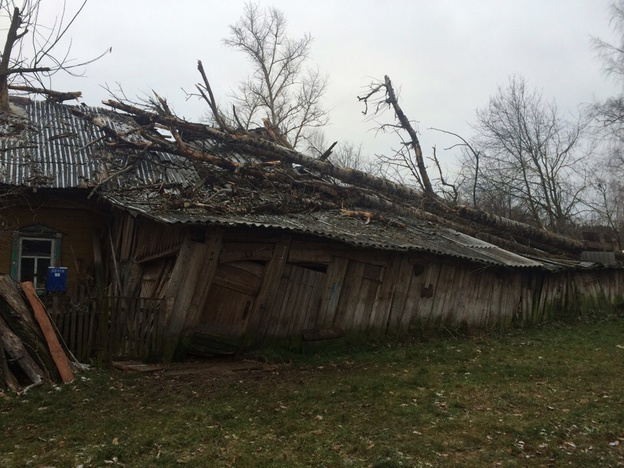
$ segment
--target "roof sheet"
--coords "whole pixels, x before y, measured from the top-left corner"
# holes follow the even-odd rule
[[[216,215],[196,210],[182,210],[160,211],[154,203],[140,203],[136,198],[122,197],[106,193],[105,198],[118,207],[131,210],[161,222],[172,224],[208,224],[225,226],[275,228],[332,239],[354,246],[396,251],[423,252],[474,261],[484,264],[511,267],[545,267],[542,262],[521,256],[453,230],[437,226],[427,222],[415,223],[411,220],[400,219],[406,222],[404,228],[373,222],[368,223],[356,218],[341,216],[339,212],[315,212],[280,215],[247,214],[237,217]]]
[[[122,153],[110,150],[104,133],[96,126],[71,111],[77,110],[98,118],[121,131],[134,129],[128,119],[120,115],[103,109],[81,106],[70,106],[38,101],[31,101],[22,108],[23,114],[12,116],[3,123],[0,141],[0,182],[10,185],[43,188],[82,188],[93,187],[107,180],[114,174],[132,165],[132,173],[113,179],[119,186],[131,184],[134,177],[136,183],[188,184],[198,181],[197,174],[188,160],[179,156],[162,153],[151,153],[149,159],[135,152]]]

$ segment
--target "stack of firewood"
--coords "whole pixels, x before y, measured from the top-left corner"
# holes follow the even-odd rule
[[[49,382],[70,382],[74,379],[71,363],[59,341],[53,325],[31,282],[18,284],[7,275],[0,275],[0,390],[10,390],[23,393],[34,386]]]

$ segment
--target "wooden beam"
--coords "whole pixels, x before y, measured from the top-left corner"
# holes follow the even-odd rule
[[[70,362],[61,345],[43,305],[37,295],[36,291],[32,282],[22,282],[21,286],[34,311],[35,318],[39,324],[46,340],[52,357],[64,383],[73,381],[74,377]]]

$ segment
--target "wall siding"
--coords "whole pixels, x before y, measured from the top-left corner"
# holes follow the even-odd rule
[[[62,233],[61,245],[60,266],[68,267],[68,294],[74,294],[79,282],[79,278],[87,274],[92,275],[94,253],[93,248],[93,236],[100,236],[105,230],[106,221],[105,216],[79,204],[63,201],[53,205],[33,202],[32,206],[28,207],[15,206],[3,209],[1,218],[4,223],[4,229],[0,231],[0,273],[5,274],[11,273],[13,231],[18,228],[36,224],[44,225]]]
[[[196,327],[237,338],[247,338],[246,343],[256,345],[275,340],[298,338],[307,329],[339,329],[351,337],[383,336],[442,327],[507,327],[515,324],[520,326],[590,309],[598,309],[622,303],[624,295],[624,272],[616,270],[571,271],[552,274],[541,270],[486,267],[455,259],[447,259],[428,254],[388,252],[351,248],[324,240],[263,230],[243,229],[225,229],[206,228],[206,241],[190,241],[179,228],[177,236],[168,233],[161,243],[143,241],[144,237],[159,231],[141,219],[131,223],[119,220],[114,237],[120,258],[132,257],[126,244],[143,245],[144,257],[167,255],[159,260],[139,261],[143,274],[141,293],[155,297],[172,297],[177,305],[201,311],[189,314],[194,318],[170,317],[170,331],[191,330]],[[213,273],[201,274],[207,268],[215,268]],[[196,257],[209,254],[211,260]]]

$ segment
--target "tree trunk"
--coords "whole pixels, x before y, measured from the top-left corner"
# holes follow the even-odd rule
[[[4,319],[0,316],[0,341],[7,353],[16,363],[33,384],[41,383],[45,378],[45,373],[39,365],[32,358],[17,335],[13,333]]]
[[[11,18],[11,22],[4,47],[2,58],[0,62],[0,111],[10,112],[9,96],[8,89],[8,81],[11,53],[17,39],[19,39],[18,30],[21,25],[21,16],[19,8],[15,7]]]

